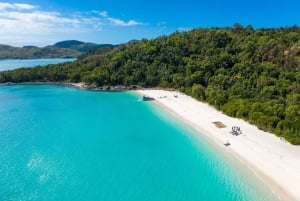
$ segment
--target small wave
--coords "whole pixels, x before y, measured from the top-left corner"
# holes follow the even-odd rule
[[[33,154],[30,159],[27,163],[26,167],[30,170],[35,170],[40,168],[41,164],[43,164],[44,159],[42,155],[40,154]]]
[[[38,182],[42,183],[46,182],[52,178],[58,176],[57,173],[55,165],[55,163],[51,161],[47,160],[46,160],[44,156],[38,153],[36,153],[32,155],[28,162],[26,166],[28,169],[30,171],[37,175],[37,178]]]

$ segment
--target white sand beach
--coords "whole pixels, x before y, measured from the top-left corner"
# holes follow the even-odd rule
[[[83,89],[87,88],[87,85],[85,83],[81,82],[79,83],[70,83],[71,86],[77,87],[81,89]],[[68,84],[68,83],[67,82],[67,84]]]
[[[214,143],[224,149],[224,153],[237,158],[247,167],[251,169],[265,183],[283,200],[300,200],[300,146],[295,146],[290,144],[284,140],[274,135],[260,130],[256,127],[242,120],[229,117],[223,114],[207,104],[199,102],[194,99],[179,92],[160,90],[150,90],[136,90],[137,93],[154,98],[156,102],[191,126],[198,131],[199,135],[204,135]],[[234,125],[240,127],[242,134],[237,137],[229,133]],[[218,128],[213,122],[221,121],[227,127],[223,128]],[[227,141],[231,144],[228,146],[224,145]]]

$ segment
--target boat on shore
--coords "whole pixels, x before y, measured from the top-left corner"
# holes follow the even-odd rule
[[[149,101],[156,100],[152,97],[148,96],[144,95],[142,100],[145,101]]]

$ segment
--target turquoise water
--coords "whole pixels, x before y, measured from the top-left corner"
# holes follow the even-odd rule
[[[123,201],[228,201],[259,201],[276,200],[269,191],[256,180],[252,181],[251,176],[239,166],[234,166],[204,141],[194,139],[192,131],[164,112],[153,103],[140,101],[138,96],[132,93],[122,92],[104,92],[86,91],[62,86],[40,85],[0,86],[0,200],[62,200],[83,201],[88,200]]]
[[[11,70],[22,67],[32,67],[40,65],[42,66],[50,64],[56,64],[60,63],[73,61],[77,59],[73,58],[50,58],[48,59],[0,59],[0,71],[7,70]]]

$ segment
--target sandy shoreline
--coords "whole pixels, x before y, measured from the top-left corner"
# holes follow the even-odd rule
[[[262,131],[242,120],[229,117],[216,110],[207,104],[199,102],[192,98],[181,93],[162,90],[150,90],[136,90],[138,94],[149,96],[155,98],[155,102],[162,106],[174,115],[178,117],[198,131],[199,135],[204,135],[214,143],[218,145],[223,149],[225,153],[235,157],[254,172],[267,185],[283,200],[294,201],[300,201],[300,146],[294,146],[272,134]],[[242,134],[238,136],[230,134],[233,126],[237,126],[241,128]],[[212,122],[220,121],[227,126],[224,128],[217,128]],[[228,146],[224,145],[227,141],[231,144]]]
[[[202,136],[204,136],[214,144],[218,145],[229,157],[233,156],[240,161],[247,167],[254,171],[257,176],[263,180],[263,182],[283,200],[290,201],[300,201],[300,146],[294,146],[272,134],[260,130],[256,127],[242,120],[229,117],[223,114],[207,104],[198,101],[179,92],[154,89],[135,90],[135,92],[141,95],[146,95],[155,99],[154,102],[160,105],[173,115],[179,118],[185,123],[191,126]],[[6,83],[2,85],[37,84],[55,84],[75,87],[80,89],[107,90],[103,88],[97,88],[81,83],[39,82],[30,82],[26,83]],[[230,134],[232,126],[239,126],[243,132],[242,135],[234,136]],[[227,127],[223,128],[217,128],[213,122],[221,121]],[[108,89],[119,91],[128,90],[128,88],[118,87]],[[230,146],[223,146],[227,141],[230,142]]]
[[[0,86],[20,85],[47,85],[45,84],[54,85],[61,85],[66,86],[79,88],[80,89],[98,91],[123,91],[136,90],[143,89],[141,86],[137,85],[131,85],[127,86],[119,85],[113,85],[97,86],[94,84],[87,84],[83,82],[76,83],[70,82],[48,82],[38,81],[36,82],[27,82],[13,83],[15,82],[0,83]]]

